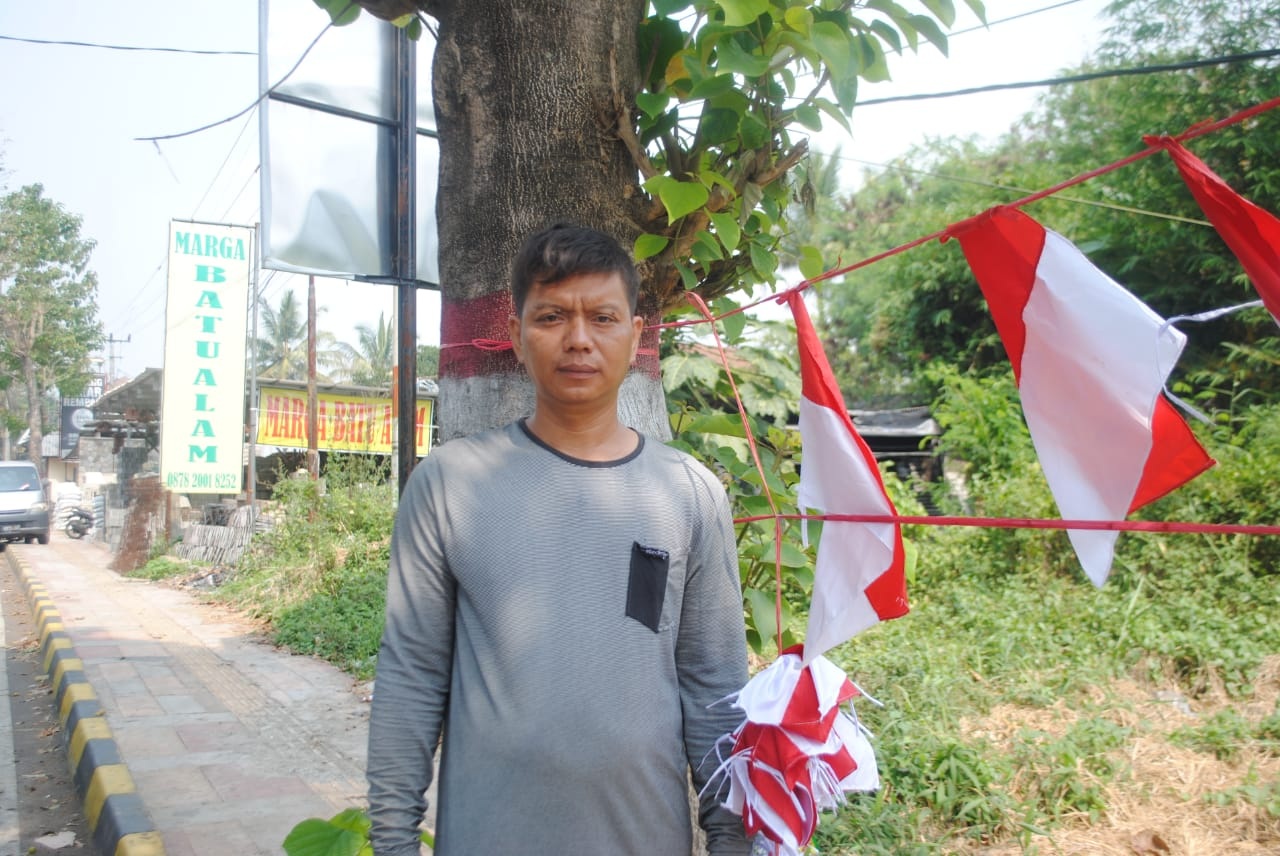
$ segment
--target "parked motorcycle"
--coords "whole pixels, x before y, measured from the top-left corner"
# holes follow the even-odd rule
[[[89,510],[81,508],[74,508],[69,511],[65,529],[66,534],[73,539],[83,538],[94,526],[93,514]]]

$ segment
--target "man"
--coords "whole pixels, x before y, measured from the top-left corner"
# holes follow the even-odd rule
[[[435,851],[438,856],[689,854],[692,845],[687,773],[699,790],[718,764],[715,743],[741,720],[724,698],[742,688],[747,678],[741,597],[730,514],[722,485],[696,461],[619,423],[617,395],[636,352],[644,322],[636,313],[638,276],[624,249],[601,232],[560,224],[531,236],[513,263],[510,339],[536,390],[534,414],[509,426],[447,443],[417,466],[402,497],[392,541],[386,616],[370,724],[368,773],[372,838],[377,856],[418,856],[417,834],[436,745],[443,729]],[[712,856],[748,853],[741,820],[706,795],[698,812]]]

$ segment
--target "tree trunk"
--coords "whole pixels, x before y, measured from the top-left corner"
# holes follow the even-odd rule
[[[476,348],[476,340],[507,341],[509,262],[526,236],[553,221],[564,220],[601,229],[630,246],[637,235],[641,200],[636,167],[613,129],[639,87],[635,32],[644,12],[645,0],[474,0],[430,2],[429,11],[440,24],[433,69],[433,93],[440,138],[440,175],[437,202],[442,309],[439,381],[442,438],[446,440],[502,424],[532,412],[533,390],[511,351]],[[626,424],[662,440],[670,436],[658,366],[656,333],[645,334],[636,367],[623,386],[619,411]],[[648,324],[658,321],[658,307],[642,298],[642,310]]]
[[[29,432],[28,447],[28,458],[35,466],[42,477],[46,474],[41,453],[43,444],[42,425],[42,395],[38,384],[35,363],[29,356],[22,357],[23,375],[28,397],[27,419]]]

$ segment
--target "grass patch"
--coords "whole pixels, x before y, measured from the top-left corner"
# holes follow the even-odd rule
[[[186,577],[204,566],[172,556],[160,555],[151,559],[141,567],[127,573],[126,577],[157,581]]]
[[[277,484],[274,494],[284,510],[280,521],[270,532],[256,538],[233,575],[214,593],[214,597],[268,623],[273,642],[300,653],[321,657],[362,679],[372,676],[382,630],[390,536],[396,505],[396,492],[386,468],[355,455],[331,457],[322,482],[294,479]]]

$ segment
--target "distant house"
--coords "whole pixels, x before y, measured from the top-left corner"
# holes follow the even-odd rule
[[[938,438],[942,435],[941,427],[931,416],[927,407],[919,406],[890,410],[851,410],[850,415],[855,427],[871,449],[877,460],[892,462],[896,473],[903,478],[913,474],[928,481],[934,481],[942,477],[941,461],[936,449]]]

